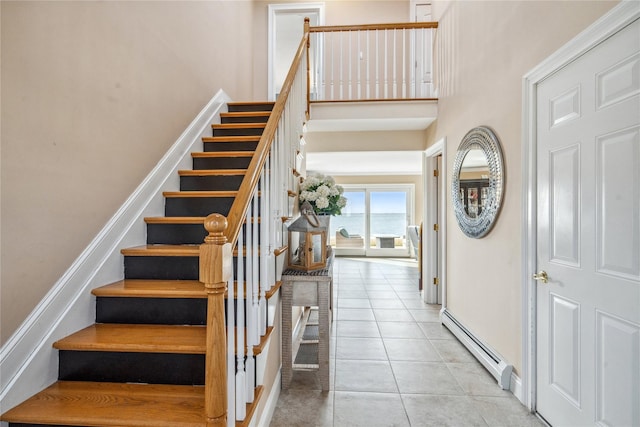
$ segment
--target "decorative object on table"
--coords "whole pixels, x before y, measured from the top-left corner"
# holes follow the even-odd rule
[[[342,208],[346,206],[347,199],[342,196],[344,190],[342,186],[336,184],[332,177],[316,173],[310,175],[300,184],[299,195],[299,203],[308,202],[311,206],[316,214],[321,215],[340,215]]]
[[[307,201],[300,206],[301,214],[288,228],[289,256],[288,268],[306,271],[312,271],[322,269],[327,266],[327,239],[328,227],[321,220],[314,210],[310,203]]]
[[[465,136],[460,144],[455,158],[451,192],[455,214],[459,227],[467,237],[478,238],[484,237],[494,225],[501,207],[504,188],[505,173],[501,146],[497,137],[490,128],[483,126],[471,129]]]

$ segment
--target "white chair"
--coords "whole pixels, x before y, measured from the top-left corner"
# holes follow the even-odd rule
[[[419,232],[419,226],[415,225],[409,225],[408,228],[407,234],[413,248],[413,257],[417,259],[418,258],[420,241]]]

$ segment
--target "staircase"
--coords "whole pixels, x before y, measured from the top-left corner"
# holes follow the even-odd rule
[[[229,113],[221,113],[222,124],[213,124],[213,137],[203,138],[204,152],[192,153],[193,169],[180,171],[180,191],[165,191],[165,217],[145,218],[147,229],[147,245],[122,249],[124,260],[124,280],[92,290],[96,300],[96,323],[54,343],[59,352],[59,370],[57,382],[4,414],[0,419],[12,426],[206,426],[205,405],[205,372],[207,297],[204,286],[199,280],[199,248],[207,234],[203,225],[206,216],[213,212],[228,215],[274,103],[229,103]],[[257,386],[253,403],[247,408],[246,425],[250,421],[262,391]],[[267,333],[253,349],[254,357],[261,352],[272,328],[267,328]],[[241,301],[245,295],[226,295]]]

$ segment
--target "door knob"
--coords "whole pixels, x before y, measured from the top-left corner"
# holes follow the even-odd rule
[[[540,281],[543,283],[548,283],[548,276],[546,271],[542,270],[539,273],[533,274],[532,278],[536,280]]]

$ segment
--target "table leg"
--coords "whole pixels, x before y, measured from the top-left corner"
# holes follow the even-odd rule
[[[281,288],[282,294],[282,377],[282,389],[288,389],[292,379],[292,308],[293,290],[293,286],[291,282],[284,281]]]
[[[319,334],[318,355],[319,369],[318,374],[323,391],[328,391],[330,387],[329,348],[330,350],[330,311],[329,307],[330,303],[330,283],[326,282],[323,283],[317,282],[317,293],[319,312]]]

